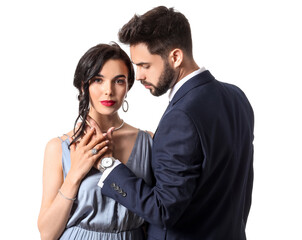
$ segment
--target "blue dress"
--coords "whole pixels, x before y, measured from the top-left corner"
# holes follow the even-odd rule
[[[82,181],[78,191],[77,198],[74,202],[66,228],[59,239],[88,239],[95,240],[99,239],[106,240],[141,240],[145,239],[144,233],[142,228],[144,220],[114,200],[101,194],[101,188],[97,185],[102,173],[93,167]],[[135,143],[126,166],[134,172],[139,177],[144,179],[147,184],[152,184],[151,154],[152,138],[147,132],[139,130]],[[61,138],[62,142],[62,163],[64,180],[70,168],[71,161],[70,160],[69,141],[67,138],[64,142]]]

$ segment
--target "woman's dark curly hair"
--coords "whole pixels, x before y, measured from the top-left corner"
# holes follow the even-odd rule
[[[91,48],[83,55],[79,61],[74,75],[74,79],[73,83],[75,87],[79,90],[78,101],[79,99],[79,114],[75,121],[74,130],[73,140],[70,145],[77,141],[83,135],[87,125],[86,121],[89,111],[89,103],[90,99],[89,94],[89,90],[90,80],[98,74],[101,70],[105,63],[109,60],[122,60],[125,64],[128,69],[128,89],[129,91],[134,82],[134,71],[132,63],[128,55],[122,50],[118,44],[114,43],[110,44],[99,44]],[[83,122],[76,131],[76,125],[79,120]]]

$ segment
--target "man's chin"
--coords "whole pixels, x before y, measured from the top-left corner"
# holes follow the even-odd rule
[[[148,87],[148,89],[146,86],[146,90],[147,88],[153,96],[160,96],[156,93],[158,92],[156,88],[152,87]]]
[[[164,88],[159,88],[152,86],[148,85],[148,87],[145,86],[147,85],[144,85],[146,89],[148,89],[153,96],[157,96],[157,97],[162,95],[166,93],[169,89],[168,87]]]
[[[159,97],[157,96],[162,96],[164,94],[168,91],[168,89],[164,91],[161,91],[157,89],[150,89],[150,93],[154,96]]]
[[[146,88],[148,91],[149,89],[149,91],[152,95],[157,96],[155,95],[156,91],[154,88],[148,87],[150,88]]]
[[[153,89],[149,89],[151,94],[154,96],[159,96],[157,93],[157,91]]]

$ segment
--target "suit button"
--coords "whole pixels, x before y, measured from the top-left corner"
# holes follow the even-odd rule
[[[127,195],[124,191],[121,195],[124,197],[128,196]]]
[[[116,183],[112,183],[111,186],[113,188],[117,187],[116,186]]]

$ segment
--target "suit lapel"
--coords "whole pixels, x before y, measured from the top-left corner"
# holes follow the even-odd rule
[[[169,113],[170,108],[171,110],[172,105],[172,101],[170,102],[169,103],[166,109],[159,122],[158,126],[159,126],[163,118],[166,114],[168,111]],[[153,136],[153,139],[155,137],[158,127],[157,128]]]
[[[172,105],[173,105],[190,91],[190,90],[214,80],[215,79],[208,70],[205,71],[195,76],[189,80],[185,83],[181,87],[176,93],[172,100],[171,99]]]
[[[162,120],[167,113],[172,109],[174,104],[189,92],[190,90],[199,86],[207,83],[214,80],[215,79],[208,70],[205,71],[195,76],[189,80],[185,83],[180,88],[176,93],[172,100],[171,100],[159,122],[158,126],[160,125]],[[155,137],[157,130],[156,128],[153,138]]]

